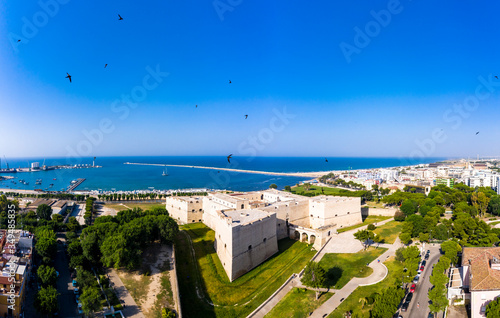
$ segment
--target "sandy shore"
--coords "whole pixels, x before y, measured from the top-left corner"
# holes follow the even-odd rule
[[[9,192],[14,193],[33,194],[40,194],[43,192],[39,192],[32,190],[15,189],[5,188],[0,188],[0,192],[4,192],[5,193]]]

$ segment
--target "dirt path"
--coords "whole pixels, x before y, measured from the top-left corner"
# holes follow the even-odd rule
[[[161,283],[162,269],[165,262],[170,261],[170,256],[172,252],[172,248],[163,244],[158,252],[156,262],[153,264],[151,264],[151,281],[145,301],[141,304],[142,309],[147,312],[154,308],[154,304],[157,298],[156,296],[161,292],[162,288]]]

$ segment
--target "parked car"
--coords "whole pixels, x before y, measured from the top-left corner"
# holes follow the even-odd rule
[[[77,286],[77,282],[74,278],[72,281],[72,286],[75,287]]]
[[[426,254],[430,254],[430,250],[427,250]]]
[[[426,265],[426,260],[424,260],[421,265],[424,266]]]
[[[413,293],[409,293],[406,298],[405,302],[406,302],[410,303],[413,297]]]
[[[406,295],[405,303],[407,303],[411,302],[411,301],[413,297],[413,293],[408,293],[410,294]]]
[[[79,289],[77,288],[74,289],[74,294],[77,295],[75,294],[79,294]]]
[[[416,284],[412,284],[410,289],[410,293],[414,293],[416,288]]]
[[[419,280],[420,275],[419,275],[415,276],[415,277],[413,281],[414,284],[417,284]]]
[[[402,312],[406,312],[407,311],[409,306],[409,302],[406,302],[402,305],[401,310]]]
[[[424,272],[424,267],[425,269],[424,265],[421,265],[420,268],[421,273],[423,270]]]
[[[428,260],[430,255],[431,254],[426,254],[424,258],[426,260]]]

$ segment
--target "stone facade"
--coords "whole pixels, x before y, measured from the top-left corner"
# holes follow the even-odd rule
[[[216,228],[215,247],[218,256],[231,282],[241,276],[266,260],[278,251],[276,232],[276,214],[253,209],[254,210],[235,210],[224,212],[218,212],[218,217],[220,222],[216,222]]]
[[[247,272],[277,252],[277,240],[289,237],[313,244],[314,248],[319,249],[331,238],[338,228],[357,224],[362,222],[360,198],[321,196],[310,198],[272,189],[267,190],[243,193],[210,193],[203,198],[173,197],[167,197],[167,210],[173,218],[183,223],[202,222],[215,231],[215,249],[228,276],[231,281]]]

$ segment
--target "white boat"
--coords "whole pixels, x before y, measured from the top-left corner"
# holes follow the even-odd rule
[[[168,175],[166,167],[162,174],[162,176],[168,176]]]

